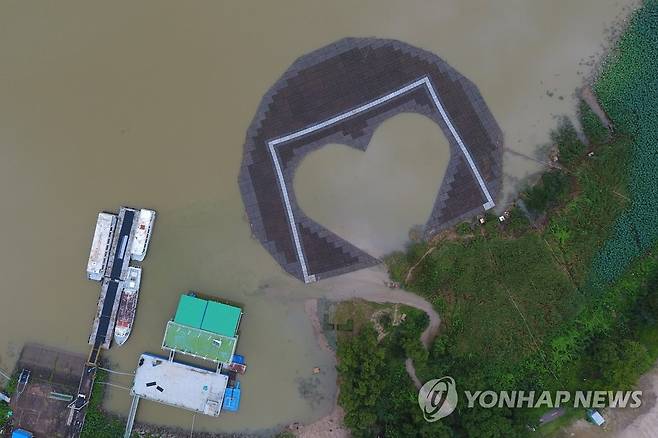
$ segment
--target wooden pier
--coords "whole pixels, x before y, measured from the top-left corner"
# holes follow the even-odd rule
[[[124,434],[124,438],[131,438],[132,430],[134,426],[134,423],[140,398],[138,395],[134,395],[131,404]]]
[[[119,212],[116,229],[111,248],[109,260],[101,284],[101,291],[89,340],[91,348],[84,371],[80,380],[77,397],[69,404],[70,412],[67,421],[67,438],[76,438],[80,435],[84,422],[87,406],[89,402],[97,372],[101,349],[109,349],[113,338],[115,324],[124,282],[127,276],[134,233],[135,214],[138,210],[122,207]]]

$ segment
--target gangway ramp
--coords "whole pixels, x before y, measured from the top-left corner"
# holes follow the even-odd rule
[[[118,232],[115,232],[111,250],[112,255],[106,269],[105,275],[112,279],[125,280],[127,275],[127,270],[129,265],[134,233],[133,227],[135,219],[136,210],[130,208],[122,207],[119,212],[118,217]]]
[[[113,337],[114,326],[122,292],[122,282],[106,278],[102,282],[101,294],[98,303],[97,312],[92,327],[92,331],[89,340],[89,345],[98,346],[108,350]]]
[[[133,428],[139,402],[140,398],[138,395],[134,395],[131,404],[126,425],[125,433],[124,434],[124,438],[130,438],[132,433]]]

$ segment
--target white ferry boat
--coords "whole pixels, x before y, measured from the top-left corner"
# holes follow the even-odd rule
[[[124,344],[130,335],[136,314],[136,310],[141,279],[141,268],[135,267],[128,267],[128,278],[123,283],[123,289],[118,310],[114,332],[114,340],[116,344],[120,346]]]
[[[153,225],[156,216],[155,211],[146,209],[141,209],[138,214],[136,219],[135,228],[131,250],[131,258],[136,261],[143,261],[147,251]]]
[[[101,212],[98,216],[87,267],[87,275],[89,279],[99,281],[103,278],[104,272],[108,262],[112,241],[117,220],[117,215]]]

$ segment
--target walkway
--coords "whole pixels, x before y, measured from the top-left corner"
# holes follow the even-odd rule
[[[374,132],[382,122],[402,112],[415,112],[426,116],[437,123],[449,141],[451,158],[425,229],[427,237],[462,220],[492,208],[499,190],[502,174],[502,133],[475,85],[434,54],[393,40],[347,38],[299,58],[265,95],[247,133],[239,184],[253,234],[287,272],[307,283],[375,265],[379,261],[306,216],[297,204],[292,187],[295,170],[305,155],[330,143],[339,143],[365,151]]]
[[[428,349],[439,330],[441,320],[439,315],[430,303],[422,297],[414,293],[405,291],[401,289],[390,289],[385,285],[389,278],[387,272],[380,268],[366,269],[326,280],[321,285],[325,292],[324,298],[334,301],[343,301],[357,298],[372,302],[381,303],[401,304],[416,308],[426,313],[429,319],[428,325],[421,335],[421,342]]]

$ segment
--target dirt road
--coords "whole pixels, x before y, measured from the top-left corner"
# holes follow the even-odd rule
[[[387,272],[381,267],[374,267],[321,281],[321,285],[325,292],[324,298],[334,301],[343,301],[357,298],[378,303],[397,303],[420,309],[429,316],[429,324],[421,336],[421,341],[427,349],[438,332],[441,320],[439,314],[434,310],[433,305],[419,295],[399,289],[390,289],[385,285],[389,278]]]

